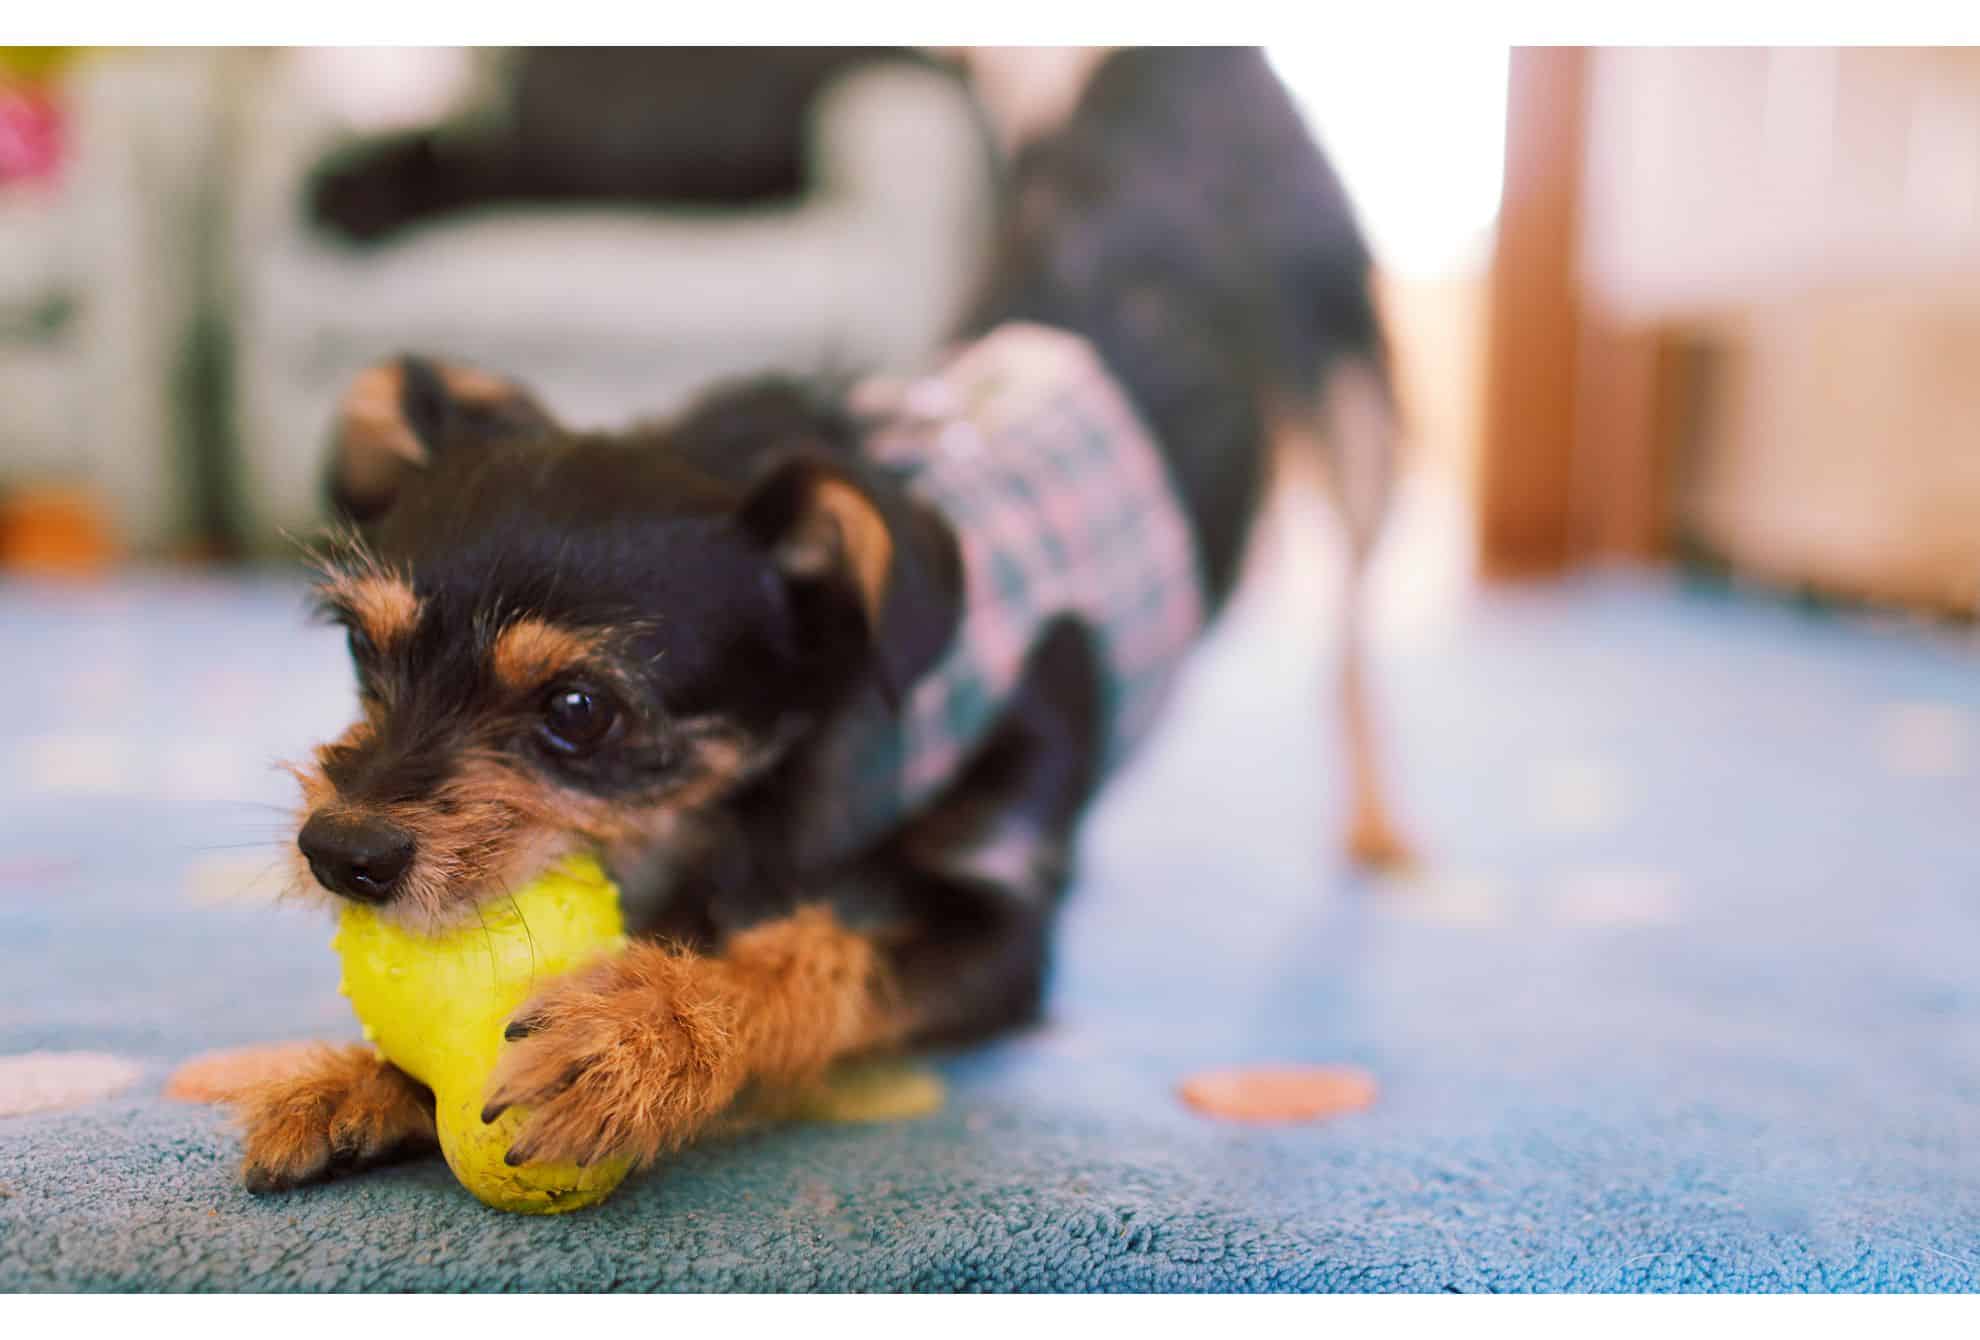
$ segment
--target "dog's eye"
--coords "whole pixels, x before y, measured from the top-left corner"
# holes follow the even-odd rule
[[[578,756],[591,752],[605,740],[618,720],[617,708],[603,695],[590,689],[562,685],[551,690],[544,700],[539,733],[545,744],[557,752],[570,756]]]

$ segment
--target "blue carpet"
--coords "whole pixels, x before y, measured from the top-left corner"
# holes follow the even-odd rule
[[[1240,608],[1194,670],[1170,727],[1103,799],[1068,914],[1048,1028],[941,1064],[951,1101],[919,1123],[779,1128],[687,1153],[589,1213],[549,1221],[498,1216],[459,1192],[438,1162],[412,1164],[278,1199],[248,1198],[223,1116],[159,1095],[175,1064],[210,1048],[305,1036],[352,1037],[323,923],[253,892],[275,855],[289,787],[267,764],[340,726],[351,696],[335,635],[303,626],[294,583],[153,578],[85,591],[0,586],[0,1054],[85,1049],[135,1058],[145,1077],[122,1094],[69,1110],[0,1119],[0,1289],[630,1289],[1971,1290],[1980,1287],[1980,865],[1980,682],[1974,650],[1948,639],[1654,584],[1603,582],[1486,601],[1382,656],[1407,813],[1434,860],[1410,889],[1358,887],[1329,854],[1340,807],[1315,668],[1325,649],[1317,619],[1261,597]],[[1382,1081],[1374,1110],[1305,1129],[1240,1128],[1203,1121],[1174,1100],[1175,1081],[1197,1068],[1271,1059],[1352,1061]]]

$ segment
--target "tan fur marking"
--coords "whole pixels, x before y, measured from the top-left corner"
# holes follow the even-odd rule
[[[415,860],[383,914],[417,931],[436,931],[471,919],[475,904],[516,887],[581,842],[589,807],[581,799],[547,786],[495,757],[470,757],[425,800],[368,810],[406,830],[415,843]]]
[[[326,581],[321,588],[324,598],[348,611],[375,646],[387,650],[410,634],[420,618],[421,604],[407,579],[380,571],[353,574],[338,574]]]
[[[404,419],[404,370],[398,362],[390,362],[369,367],[355,376],[341,399],[338,416],[340,444],[347,454],[352,447],[371,448],[415,465],[426,465],[430,456]],[[447,390],[456,400],[483,405],[524,396],[522,390],[508,380],[475,368],[453,364],[435,364],[435,368]],[[350,478],[351,483],[367,482]],[[360,463],[347,460],[347,466]]]
[[[343,489],[353,500],[389,499],[406,467],[427,465],[430,454],[406,420],[404,408],[405,374],[400,362],[389,362],[368,368],[354,376],[339,404],[335,437],[337,470]],[[435,364],[435,369],[450,395],[461,403],[486,405],[514,399],[526,401],[528,396],[511,382],[478,369],[452,364]]]
[[[517,386],[503,378],[476,368],[454,364],[436,365],[439,374],[449,393],[458,400],[474,403],[496,402],[520,396],[521,392]]]
[[[1349,619],[1340,670],[1341,703],[1347,744],[1350,784],[1350,816],[1345,843],[1350,858],[1361,868],[1373,870],[1407,870],[1414,862],[1414,849],[1392,818],[1382,781],[1376,728],[1365,685],[1365,663],[1360,632]]]
[[[492,663],[495,674],[504,685],[517,692],[523,692],[540,686],[578,666],[598,649],[595,638],[556,626],[534,617],[525,617],[511,624],[500,633],[493,649]]]
[[[901,1029],[873,942],[844,928],[823,908],[808,908],[740,934],[721,957],[703,957],[646,944],[555,983],[516,1013],[532,1031],[506,1048],[486,1091],[491,1108],[528,1105],[531,1117],[512,1152],[526,1160],[631,1156],[642,1164],[681,1146],[723,1114],[748,1083],[792,1087],[813,1081],[834,1059],[896,1039]]]
[[[883,520],[870,501],[855,488],[838,480],[826,479],[817,483],[812,512],[799,526],[792,545],[787,545],[787,556],[801,566],[816,568],[827,562],[841,562],[855,581],[869,621],[877,625],[885,601],[894,541]]]
[[[376,365],[357,374],[346,391],[339,408],[339,443],[346,469],[357,463],[351,459],[352,448],[366,448],[382,452],[414,465],[425,465],[429,456],[405,421],[402,402],[404,386],[403,371],[397,363]]]
[[[231,1096],[244,1137],[243,1181],[254,1193],[282,1190],[316,1180],[335,1170],[353,1169],[411,1147],[432,1145],[436,1139],[433,1117],[420,1086],[365,1045],[319,1046],[298,1072],[249,1087]]]

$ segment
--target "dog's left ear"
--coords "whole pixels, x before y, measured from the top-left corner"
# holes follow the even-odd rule
[[[779,460],[750,490],[736,515],[743,532],[769,555],[783,577],[809,650],[828,651],[847,640],[848,628],[869,652],[881,691],[897,707],[914,681],[938,659],[952,640],[960,613],[962,584],[960,559],[953,533],[937,515],[898,491],[862,477],[843,461],[806,453]]]
[[[407,355],[369,368],[354,378],[340,402],[334,426],[326,485],[332,509],[361,524],[377,519],[390,509],[407,475],[448,452],[490,441],[536,435],[555,430],[553,419],[521,386],[474,367]]]

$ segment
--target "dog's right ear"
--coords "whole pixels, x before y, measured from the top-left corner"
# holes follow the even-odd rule
[[[388,512],[409,472],[423,468],[443,453],[476,443],[539,436],[556,430],[553,419],[524,389],[502,378],[470,367],[408,356],[367,369],[354,379],[339,404],[333,435],[327,482],[330,506],[342,516],[363,525]]]
[[[800,450],[780,457],[752,486],[735,517],[744,534],[771,557],[783,581],[810,652],[831,656],[851,642],[866,649],[879,691],[897,708],[917,678],[935,662],[952,641],[960,614],[963,582],[960,554],[952,531],[931,510],[901,493],[872,490],[846,463],[817,452]]]

